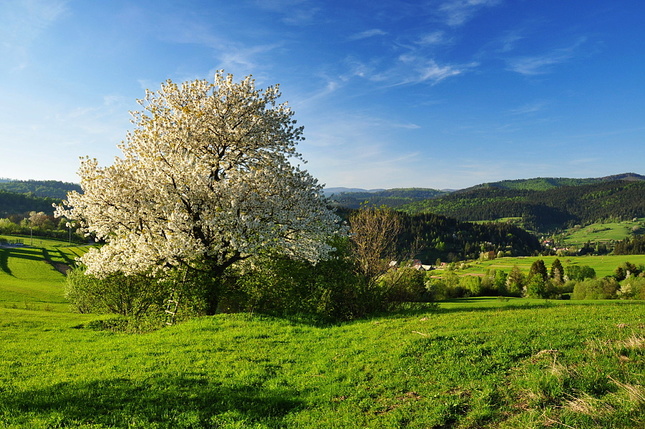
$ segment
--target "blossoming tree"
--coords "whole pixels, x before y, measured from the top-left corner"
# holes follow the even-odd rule
[[[56,214],[78,221],[85,232],[93,234],[106,244],[86,253],[82,259],[88,274],[101,276],[116,272],[127,274],[156,273],[163,269],[184,266],[208,271],[214,281],[232,265],[262,251],[272,251],[311,261],[325,257],[331,249],[326,239],[337,230],[337,218],[326,206],[322,193],[322,186],[307,172],[293,165],[293,161],[303,161],[295,146],[302,139],[303,128],[297,126],[290,108],[276,101],[281,96],[277,85],[259,91],[250,75],[237,84],[231,76],[218,71],[213,82],[197,80],[178,85],[169,80],[156,92],[146,91],[145,99],[138,101],[144,110],[132,113],[135,127],[119,147],[123,153],[110,167],[100,167],[96,159],[83,158],[79,172],[83,193],[71,192],[63,204],[57,207]],[[217,302],[217,295],[208,298],[212,312]]]

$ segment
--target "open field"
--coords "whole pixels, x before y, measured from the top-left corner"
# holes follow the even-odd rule
[[[571,246],[582,247],[586,242],[599,243],[605,243],[613,241],[619,241],[632,236],[633,232],[641,232],[645,227],[645,219],[641,218],[633,221],[609,222],[605,223],[595,223],[584,227],[570,228],[563,237],[563,244],[566,246]]]
[[[68,266],[74,263],[75,258],[82,255],[85,251],[85,246],[69,246],[67,242],[37,238],[33,239],[33,246],[28,246],[32,241],[29,237],[0,236],[11,243],[19,239],[27,246],[11,247],[0,246],[0,305],[6,307],[59,309],[66,310],[68,306],[63,297],[63,287],[65,278],[62,272]]]
[[[536,259],[542,259],[548,269],[557,257],[565,268],[571,265],[587,265],[594,268],[598,277],[602,277],[613,274],[615,269],[622,263],[626,261],[630,262],[636,265],[645,265],[645,255],[604,255],[602,256],[566,256],[562,257],[552,256],[526,257],[507,257],[484,261],[472,261],[463,263],[466,268],[457,270],[458,275],[483,275],[490,269],[499,269],[508,273],[514,266],[518,266],[524,273],[528,273],[531,265]],[[442,274],[443,270],[437,270],[433,272],[438,275]],[[457,267],[462,266],[458,262]]]
[[[487,298],[442,304],[440,308],[404,312],[337,326],[320,327],[298,324],[283,320],[242,314],[202,318],[145,335],[121,334],[95,330],[90,316],[0,308],[0,427],[25,428],[75,427],[92,428],[199,428],[206,427],[241,428],[356,428],[441,428],[536,428],[540,427],[621,428],[642,427],[645,423],[645,302],[553,304],[519,299],[506,301]]]
[[[645,426],[645,302],[633,301],[572,302],[519,299],[475,298],[455,300],[338,325],[318,326],[249,314],[226,314],[201,318],[146,334],[128,334],[105,330],[109,316],[70,314],[62,296],[63,275],[43,260],[45,251],[82,252],[48,243],[42,248],[1,249],[4,263],[0,282],[0,428],[359,428],[532,428],[555,427],[596,428],[632,428]]]

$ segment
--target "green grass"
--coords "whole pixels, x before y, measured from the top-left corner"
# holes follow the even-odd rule
[[[53,310],[65,310],[68,306],[63,296],[63,287],[66,278],[61,271],[66,266],[72,265],[75,259],[84,253],[85,248],[81,246],[70,246],[65,242],[35,238],[32,246],[16,247],[0,247],[0,306],[18,308],[44,309]],[[19,237],[26,245],[31,243],[30,237]],[[0,238],[15,240],[16,237],[0,236]]]
[[[171,428],[223,427],[228,428],[346,428],[350,427],[399,428],[461,427],[465,428],[598,427],[639,427],[645,423],[645,302],[556,305],[545,301],[475,299],[444,304],[440,308],[399,313],[337,326],[319,327],[296,324],[284,320],[241,314],[202,318],[149,334],[133,335],[94,330],[88,316],[0,309],[0,331],[0,427]]]
[[[129,334],[104,330],[106,316],[67,313],[61,289],[65,277],[42,260],[45,248],[51,256],[58,247],[55,243],[43,243],[43,247],[5,254],[5,269],[0,274],[0,428],[509,428],[573,427],[578,428],[629,428],[645,426],[645,302],[632,301],[572,302],[518,299],[474,298],[450,301],[431,306],[333,326],[315,326],[248,314],[232,314],[201,318],[145,334]]]
[[[635,228],[640,231],[645,225],[645,219],[641,218],[634,221],[611,222],[603,223],[596,223],[583,227],[570,228],[563,236],[563,241],[565,246],[573,246],[582,247],[586,242],[597,243],[606,243],[614,241],[619,241],[632,236],[633,232]]]
[[[548,270],[557,257],[565,268],[571,265],[587,265],[595,269],[597,277],[601,277],[612,275],[617,267],[622,263],[626,261],[630,262],[636,265],[645,265],[645,255],[605,255],[603,256],[566,256],[512,257],[507,257],[484,261],[472,261],[464,263],[464,269],[458,269],[456,272],[460,275],[483,275],[490,269],[499,269],[508,273],[514,266],[518,266],[523,272],[528,273],[533,262],[538,259],[542,259]],[[437,270],[432,273],[440,275],[445,271],[441,270]],[[461,263],[456,264],[460,267]]]

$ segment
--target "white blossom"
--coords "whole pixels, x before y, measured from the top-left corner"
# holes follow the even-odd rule
[[[302,140],[303,128],[297,126],[289,106],[275,102],[280,96],[278,85],[258,91],[251,76],[236,84],[231,76],[218,71],[213,82],[198,80],[178,85],[169,80],[156,92],[146,91],[145,99],[139,101],[142,111],[132,112],[134,128],[119,147],[124,154],[107,167],[100,167],[96,159],[82,158],[79,174],[83,193],[71,192],[62,206],[57,206],[56,215],[80,221],[83,230],[106,244],[88,252],[81,260],[88,266],[87,273],[101,276],[117,271],[127,274],[153,271],[182,264],[206,263],[223,269],[262,250],[280,251],[292,257],[315,261],[326,256],[330,250],[326,239],[337,230],[337,217],[326,207],[321,185],[307,172],[290,163],[303,159],[296,151],[296,143]]]

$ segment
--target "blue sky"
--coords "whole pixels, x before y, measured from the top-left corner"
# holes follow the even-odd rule
[[[128,111],[136,109],[145,89],[158,90],[160,82],[210,78],[221,68],[239,78],[252,73],[261,88],[277,83],[304,128],[306,140],[299,145],[309,171],[329,187],[395,188],[402,187],[462,188],[489,181],[538,177],[596,177],[626,172],[645,174],[645,24],[645,3],[635,0],[436,0],[422,1],[364,0],[323,1],[303,0],[171,1],[3,0],[0,6],[0,177],[19,179],[50,179],[76,182],[79,156],[97,157],[102,165],[109,165],[120,152],[117,147],[131,127]]]

